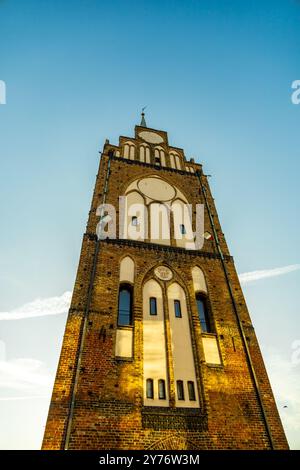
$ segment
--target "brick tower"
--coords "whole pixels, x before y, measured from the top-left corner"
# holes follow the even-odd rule
[[[86,230],[83,240],[78,270],[44,436],[43,449],[175,449],[288,449],[287,443],[257,341],[232,258],[227,246],[207,180],[201,165],[186,159],[182,149],[169,145],[167,132],[148,128],[143,114],[141,124],[135,127],[135,137],[120,137],[118,146],[106,141],[102,153]],[[196,226],[196,207],[203,207],[204,225]],[[185,218],[176,216],[175,207],[181,207]],[[108,217],[109,207],[102,204],[111,204],[116,212]],[[185,212],[186,204],[192,205],[192,210]],[[116,228],[116,235],[112,236],[110,230]]]

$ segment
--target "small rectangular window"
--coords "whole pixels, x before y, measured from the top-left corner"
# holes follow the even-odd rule
[[[175,316],[176,318],[180,318],[182,317],[181,308],[180,300],[174,300],[174,304]]]
[[[207,307],[207,302],[206,297],[199,293],[197,294],[196,295],[196,300],[199,318],[202,332],[208,333],[211,332],[211,328],[208,310]]]
[[[180,224],[180,233],[182,234],[186,234],[186,229],[184,224]]]
[[[154,398],[153,381],[152,379],[147,379],[146,382],[146,396],[148,399],[152,399]]]
[[[166,393],[165,384],[165,380],[161,379],[158,382],[158,389],[159,395],[159,399],[166,399]]]
[[[155,297],[151,297],[149,300],[149,303],[150,315],[157,315],[157,299]]]
[[[135,216],[134,215],[131,219],[131,223],[133,226],[137,226],[139,225],[138,220],[139,219]]]
[[[189,400],[191,401],[195,401],[196,399],[195,395],[195,391],[194,382],[192,381],[188,381],[188,388]]]
[[[131,286],[126,284],[121,284],[119,290],[118,314],[118,325],[123,326],[132,324],[132,294],[133,294]]]
[[[178,400],[184,400],[184,389],[183,382],[182,380],[178,380],[177,383],[177,396]]]

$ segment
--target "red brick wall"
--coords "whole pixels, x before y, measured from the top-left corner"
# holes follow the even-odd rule
[[[78,356],[80,337],[84,316],[88,316],[70,437],[68,448],[77,449],[269,449],[270,444],[246,356],[221,261],[213,241],[206,241],[201,252],[192,252],[144,243],[101,241],[96,262],[90,304],[87,311],[87,300],[96,242],[94,235],[98,221],[95,210],[102,200],[108,161],[107,155],[103,154],[96,182],[87,228],[87,233],[84,237],[77,275],[50,407],[43,445],[44,449],[63,449]],[[167,264],[173,270],[175,278],[186,290],[192,333],[192,341],[196,365],[197,382],[201,397],[201,409],[176,409],[171,399],[169,409],[161,408],[143,407],[142,375],[143,371],[142,342],[142,285],[158,264]],[[288,448],[258,345],[232,259],[229,254],[205,176],[204,182],[208,189],[208,198],[223,251],[238,310],[246,335],[276,449]],[[192,203],[204,203],[196,175],[113,158],[111,162],[107,198],[107,202],[117,206],[118,196],[124,193],[127,185],[136,178],[152,174],[157,174],[178,187]],[[134,287],[134,360],[121,360],[114,357],[117,316],[119,269],[120,259],[126,254],[130,255],[135,263],[136,273]],[[191,268],[196,265],[202,268],[206,279],[213,320],[222,359],[222,366],[210,366],[205,363],[202,345],[200,328],[194,296]],[[205,229],[212,232],[207,211],[205,217]],[[171,382],[171,393],[175,384]]]

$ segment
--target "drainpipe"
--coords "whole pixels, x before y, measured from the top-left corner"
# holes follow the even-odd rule
[[[80,345],[78,353],[74,383],[72,388],[70,408],[69,409],[67,425],[65,437],[64,450],[68,450],[71,432],[72,430],[72,424],[74,413],[76,394],[78,386],[81,366],[82,356],[83,351],[86,332],[88,323],[89,311],[92,297],[92,293],[95,277],[98,256],[100,247],[100,242],[97,238],[94,254],[91,273],[90,278],[86,306],[84,316],[80,333]],[[105,204],[108,186],[109,175],[110,175],[111,158],[109,155],[103,195],[102,204]]]
[[[206,189],[202,182],[201,173],[198,169],[197,175],[203,196],[204,196],[205,204],[209,217],[215,240],[218,252],[220,256],[222,265],[226,280],[233,307],[242,341],[246,355],[246,357],[249,368],[253,383],[255,389],[262,414],[265,426],[271,449],[274,450],[275,448],[264,404],[263,405],[262,395],[260,391],[258,380],[255,371],[250,353],[249,347],[246,338],[241,320],[239,314],[237,305],[234,296],[226,265],[220,244],[218,235],[215,226],[213,218],[209,204],[207,198]]]

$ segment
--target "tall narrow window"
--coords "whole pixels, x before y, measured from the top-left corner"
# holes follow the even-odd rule
[[[135,148],[132,144],[130,147],[130,159],[133,160],[134,160],[135,156]]]
[[[149,399],[153,399],[154,397],[153,380],[154,379],[147,379],[146,382],[146,397]]]
[[[182,317],[181,308],[180,300],[174,300],[174,304],[175,316],[176,318],[180,318]]]
[[[184,224],[180,224],[180,233],[182,234],[186,234],[186,229]]]
[[[160,162],[162,166],[166,166],[166,163],[165,154],[163,150],[160,150]]]
[[[175,159],[174,154],[171,153],[170,156],[170,163],[171,167],[175,169],[176,167],[175,163]]]
[[[165,380],[161,379],[158,382],[158,391],[159,399],[166,399],[166,395]]]
[[[125,144],[124,147],[124,158],[129,158],[129,149],[130,149],[128,144]]]
[[[177,396],[178,400],[184,400],[184,390],[183,381],[181,380],[177,380]]]
[[[178,155],[175,155],[176,167],[176,168],[180,170],[181,169],[180,160]]]
[[[188,388],[189,400],[191,401],[195,401],[196,399],[195,395],[195,391],[194,382],[192,381],[188,381]]]
[[[133,226],[137,226],[139,225],[138,218],[137,216],[133,216],[131,219],[131,223]]]
[[[211,328],[209,316],[207,306],[207,302],[206,297],[202,294],[197,293],[199,294],[196,295],[196,300],[198,312],[202,332],[211,332]]]
[[[144,146],[141,146],[140,149],[140,161],[143,162],[145,161],[145,150]]]
[[[121,284],[120,288],[119,289],[119,294],[118,317],[118,325],[122,326],[127,325],[131,325],[132,323],[132,288],[130,285],[126,284]]]
[[[149,301],[149,305],[150,315],[157,315],[157,299],[154,297],[150,297]]]

